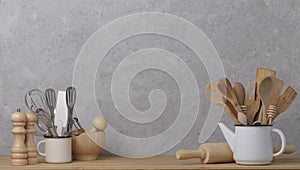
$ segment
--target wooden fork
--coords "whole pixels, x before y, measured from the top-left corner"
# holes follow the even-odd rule
[[[287,110],[292,103],[296,97],[297,96],[297,92],[290,86],[288,86],[280,97],[278,101],[277,109],[277,113],[273,120],[283,112]]]

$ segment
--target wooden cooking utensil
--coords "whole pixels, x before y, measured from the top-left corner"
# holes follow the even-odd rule
[[[217,81],[217,90],[224,96],[225,100],[225,104],[228,105],[231,110],[235,113],[238,118],[239,122],[240,122],[245,125],[246,123],[247,125],[247,121],[245,122],[244,120],[245,116],[241,116],[245,113],[243,113],[239,104],[236,96],[231,85],[230,81],[226,78],[222,78]]]
[[[238,117],[239,121],[243,124],[247,124],[247,119],[246,115],[247,111],[245,104],[244,106],[245,94],[245,89],[242,83],[238,82],[235,82],[232,87],[237,99],[243,113],[244,113],[243,115],[240,111],[238,114]]]
[[[239,122],[240,122],[244,125],[247,125],[248,124],[247,117],[243,112],[238,112],[237,116],[238,114],[238,118]]]
[[[221,94],[227,98],[229,98],[227,99],[233,102],[231,103],[233,103],[235,107],[239,108],[240,112],[241,110],[239,106],[239,104],[234,92],[231,84],[228,78],[222,78],[218,80],[216,86],[218,90],[220,93]]]
[[[225,107],[226,105],[231,112],[235,119],[236,117],[237,121],[235,120],[234,119],[235,125],[246,125],[247,123],[247,118],[245,114],[241,112],[238,112],[234,107],[230,101],[224,97],[223,97],[225,101]],[[233,119],[232,116],[231,118]]]
[[[228,106],[224,103],[224,99],[222,95],[220,94],[216,88],[216,84],[215,82],[211,82],[207,85],[206,90],[206,98],[210,101],[215,104],[222,110],[227,113],[228,116],[232,119],[235,124],[239,125],[242,124],[238,121],[237,117]]]
[[[222,96],[216,89],[216,83],[214,82],[210,82],[206,87],[206,96],[207,100],[211,101],[211,102],[216,104],[219,103],[224,103],[223,98],[222,100]]]
[[[233,85],[233,90],[237,98],[239,104],[243,112],[246,114],[247,110],[245,104],[244,105],[245,97],[245,89],[242,83],[238,82],[235,82]]]
[[[253,91],[252,100],[260,100],[259,97],[259,90],[260,84],[266,77],[271,76],[276,76],[276,71],[264,68],[257,68],[256,73],[256,75],[254,81],[254,86]],[[266,119],[263,115],[266,115],[266,107],[264,106],[262,106],[262,114],[261,118],[263,123],[264,119]],[[258,117],[260,110],[260,106],[257,112],[255,117]],[[261,103],[260,104],[261,106]]]
[[[283,112],[287,110],[296,97],[297,96],[297,92],[290,86],[288,86],[281,96],[280,96],[277,107],[277,113],[275,117],[273,118],[273,122],[275,118]]]
[[[250,83],[248,82],[245,98],[245,105],[247,109],[247,113],[246,116],[247,114],[248,123],[251,125],[256,121],[258,120],[258,114],[260,107],[260,96],[257,97],[257,99],[254,99],[253,95],[250,99]]]
[[[262,68],[257,68],[256,73],[255,79],[254,82],[253,97],[256,99],[259,95],[259,88],[262,81],[267,77],[272,76],[276,76],[276,71],[268,69]]]
[[[222,109],[223,106],[223,111],[227,113],[227,114],[233,121],[235,125],[240,125],[245,124],[245,122],[243,118],[240,117],[242,116],[238,114],[234,108],[233,108],[231,103],[226,99],[225,100],[224,98],[225,102],[224,104],[217,104],[219,107],[220,108]],[[239,113],[241,113],[240,111]]]
[[[233,155],[232,151],[227,143],[204,143],[199,146],[198,150],[178,150],[176,153],[176,157],[178,160],[182,160],[196,158],[200,158],[200,159],[202,163],[227,163],[234,162]],[[282,153],[286,154],[290,154],[295,152],[295,146],[293,145],[287,145],[285,151]],[[274,146],[273,149],[274,154],[280,150],[280,146]]]
[[[266,111],[267,109],[267,114],[263,113],[262,116],[263,118],[262,123],[265,124],[271,124],[271,123],[273,119],[276,115],[277,109],[277,105],[281,92],[284,83],[283,82],[283,81],[273,76],[269,76],[262,81],[259,88],[259,93],[260,95],[265,108]],[[267,120],[268,118],[268,122]]]

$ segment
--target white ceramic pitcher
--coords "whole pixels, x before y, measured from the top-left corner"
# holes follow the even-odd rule
[[[243,126],[235,125],[235,134],[227,127],[223,123],[219,123],[219,126],[233,153],[233,157],[236,163],[244,165],[259,165],[270,164],[274,157],[278,156],[284,152],[286,145],[286,140],[283,132],[278,129],[274,128],[268,125],[264,126],[265,125],[259,126]],[[279,152],[273,154],[273,145],[271,136],[272,132],[276,133],[280,136],[281,140],[281,148]]]

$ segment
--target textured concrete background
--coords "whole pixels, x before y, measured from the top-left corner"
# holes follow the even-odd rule
[[[285,81],[285,85],[290,85],[300,92],[299,74],[300,56],[300,1],[272,0],[242,0],[238,1],[222,0],[184,0],[180,1],[174,0],[135,0],[117,1],[113,0],[85,1],[81,0],[69,1],[16,1],[0,0],[0,121],[0,155],[9,154],[12,143],[10,116],[18,107],[26,110],[23,97],[26,91],[33,88],[39,88],[43,90],[50,87],[63,91],[72,81],[72,75],[75,61],[83,45],[94,32],[111,21],[120,17],[134,13],[143,12],[158,12],[169,13],[184,18],[197,26],[209,37],[219,54],[224,66],[226,75],[233,81],[240,81],[245,84],[253,79],[256,67],[265,67],[277,70],[278,77]],[[172,124],[178,112],[180,101],[180,92],[174,80],[166,73],[156,70],[145,70],[134,78],[130,87],[131,101],[138,110],[146,110],[149,106],[148,95],[151,90],[158,88],[164,91],[168,99],[168,105],[162,117],[153,123],[137,127],[131,122],[119,119],[111,99],[109,82],[116,66],[129,54],[139,49],[154,47],[166,49],[181,57],[193,71],[197,80],[201,96],[200,110],[198,118],[192,129],[182,142],[165,154],[174,154],[177,149],[181,148],[196,149],[198,145],[198,137],[209,108],[209,103],[205,99],[204,94],[205,87],[209,80],[207,72],[198,57],[188,48],[182,44],[170,38],[156,35],[142,35],[129,38],[116,45],[107,55],[99,66],[96,81],[96,96],[104,115],[115,129],[126,135],[137,137],[149,137],[160,133]],[[296,145],[299,154],[300,147],[300,117],[298,112],[299,104],[298,97],[288,111],[278,118],[274,124],[285,132],[288,143]],[[221,141],[225,140],[218,129],[208,141]],[[82,123],[87,126],[91,120],[81,116]],[[222,121],[230,125],[229,119],[224,115]]]

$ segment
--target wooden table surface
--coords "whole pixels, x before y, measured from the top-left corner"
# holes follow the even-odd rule
[[[73,161],[72,163],[62,164],[58,164],[40,163],[36,165],[18,166],[10,166],[10,156],[0,156],[0,169],[40,169],[44,170],[49,169],[56,169],[54,170],[63,169],[70,169],[74,170],[79,169],[81,170],[86,169],[129,169],[164,169],[162,170],[171,169],[300,169],[300,156],[285,156],[279,157],[274,159],[271,165],[261,166],[243,166],[232,163],[216,164],[201,164],[198,159],[182,160],[176,160],[175,156],[159,156],[155,157],[138,159],[119,157],[101,157],[97,160],[91,161]]]

